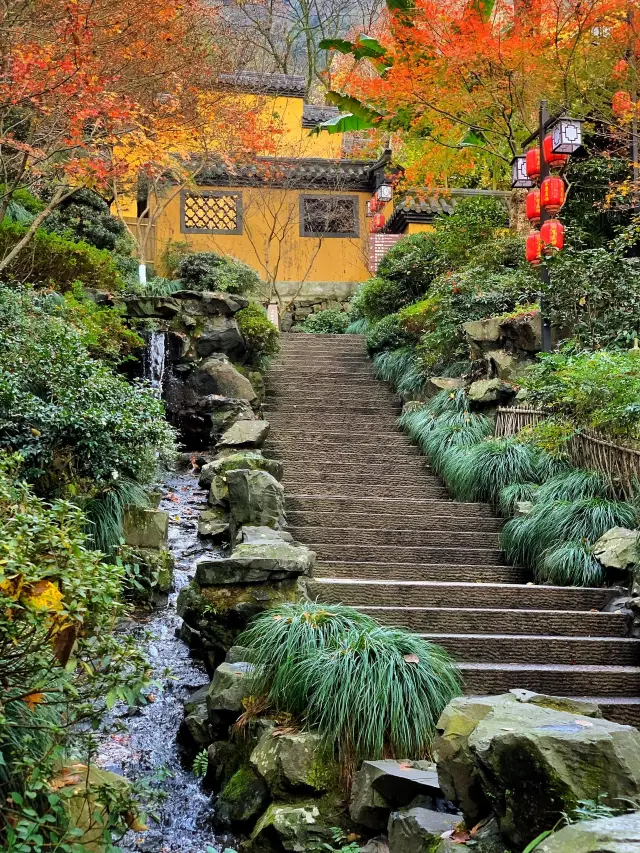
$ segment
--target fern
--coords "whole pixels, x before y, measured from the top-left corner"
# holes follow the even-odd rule
[[[204,778],[208,770],[208,765],[209,759],[207,750],[204,749],[195,756],[192,767],[193,773],[199,778]]]

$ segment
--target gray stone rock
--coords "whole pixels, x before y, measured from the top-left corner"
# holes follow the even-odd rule
[[[542,340],[542,321],[540,311],[534,311],[527,313],[505,318],[500,323],[501,336],[507,341],[510,349],[524,352],[533,353],[540,351]]]
[[[252,545],[280,543],[293,543],[293,538],[291,534],[284,530],[278,530],[265,526],[258,526],[244,525],[241,530],[241,543]]]
[[[603,566],[622,570],[640,564],[640,531],[619,527],[614,527],[602,535],[593,547],[593,553]]]
[[[192,693],[184,702],[185,714],[193,713],[200,707],[204,708],[206,712],[206,702],[209,685],[205,684]]]
[[[584,821],[565,827],[542,842],[536,849],[536,853],[638,853],[640,849],[640,811],[617,817]]]
[[[203,398],[202,404],[206,406],[207,415],[210,421],[210,438],[215,441],[237,421],[255,420],[256,416],[250,403],[245,400],[235,400],[230,398],[213,396],[215,397]]]
[[[266,471],[280,481],[283,475],[283,464],[277,460],[265,458],[259,450],[242,450],[235,452],[226,451],[217,455],[215,459],[203,466],[200,473],[198,481],[200,488],[209,489],[215,475],[225,475],[227,471],[237,469],[260,470]]]
[[[270,799],[268,790],[264,781],[248,767],[241,767],[231,778],[222,790],[216,803],[215,812],[215,822],[222,827],[244,826],[255,821],[264,810]]]
[[[500,379],[490,379],[486,380],[479,380],[472,383],[468,391],[468,396],[471,401],[480,404],[487,403],[504,402],[515,396],[516,390],[511,384],[507,383]]]
[[[554,696],[521,689],[513,689],[508,692],[514,696],[520,703],[535,705],[558,711],[563,711],[583,717],[591,717],[601,719],[602,713],[598,704],[584,700],[580,700],[567,697]]]
[[[359,771],[355,774],[352,786],[349,812],[353,821],[371,829],[383,829],[386,825],[390,810],[395,807],[407,806],[418,797],[428,799],[428,807],[435,807],[436,801],[444,798],[439,784],[435,765],[424,761],[409,761],[379,760],[363,762]]]
[[[519,376],[531,365],[532,361],[531,357],[518,354],[502,349],[488,351],[484,356],[488,364],[490,376],[496,376],[500,379],[509,381],[515,379]]]
[[[255,850],[261,853],[273,853],[282,848],[289,853],[306,853],[311,850],[321,849],[320,844],[332,842],[332,829],[338,824],[338,817],[326,816],[321,812],[320,803],[311,801],[297,805],[283,805],[276,803],[271,804],[254,828],[251,838]]]
[[[498,819],[503,837],[516,846],[523,847],[541,832],[555,824],[564,813],[570,813],[580,800],[589,800],[616,807],[622,802],[637,798],[640,787],[640,731],[603,720],[518,702],[499,706],[481,720],[469,737],[468,745],[481,776],[484,791]]]
[[[219,448],[261,448],[269,433],[269,423],[266,421],[254,421],[238,420],[220,437]]]
[[[201,302],[201,309],[203,313],[212,315],[229,316],[233,315],[243,308],[247,307],[249,303],[248,299],[239,295],[215,291],[206,291],[199,294]]]
[[[235,645],[230,648],[225,657],[225,661],[230,664],[246,662],[250,662],[252,654],[249,648],[237,645]]]
[[[515,504],[515,509],[514,516],[519,517],[526,516],[530,515],[533,510],[534,504],[532,501],[517,501]]]
[[[231,518],[237,524],[274,527],[280,524],[284,517],[285,507],[285,497],[284,488],[272,475],[265,471],[259,470],[236,469],[227,471],[226,477]]]
[[[207,708],[209,713],[221,711],[241,712],[243,708],[242,701],[251,691],[253,666],[245,662],[235,663],[228,663],[224,662],[217,667],[207,693]]]
[[[424,393],[427,398],[431,397],[443,390],[455,391],[466,387],[467,383],[464,379],[459,378],[441,377],[430,377],[425,384]]]
[[[467,337],[471,342],[483,344],[486,343],[494,343],[500,340],[502,336],[501,327],[501,317],[490,317],[482,320],[464,322],[462,327]]]
[[[215,353],[223,353],[233,359],[237,359],[243,357],[246,350],[237,322],[230,317],[215,316],[207,319],[204,327],[198,336],[194,339],[196,355],[201,358],[210,356]]]
[[[214,475],[207,499],[208,504],[213,507],[222,508],[227,513],[229,504],[227,479],[225,475]]]
[[[229,520],[226,512],[220,507],[212,507],[214,508],[200,512],[197,524],[198,535],[205,538],[210,538],[216,541],[226,540],[229,536]]]
[[[223,397],[244,400],[250,403],[257,400],[257,396],[249,380],[238,371],[224,355],[209,358],[192,371],[187,381],[187,385],[199,396],[219,395]]]
[[[302,732],[294,734],[275,734],[271,731],[266,731],[260,739],[250,757],[251,766],[265,781],[274,796],[286,797],[287,792],[302,793],[321,793],[328,790],[337,777],[337,765],[326,755],[320,736],[313,732]]]
[[[202,587],[216,586],[222,584],[242,584],[281,580],[310,573],[315,561],[315,553],[303,546],[295,546],[283,541],[276,541],[263,544],[239,544],[229,557],[213,560],[205,558],[196,563],[196,582]]]
[[[184,719],[182,729],[182,737],[191,743],[192,748],[194,748],[198,751],[208,746],[212,740],[209,728],[209,722],[206,706],[188,715]]]
[[[383,773],[370,762],[363,762],[359,771],[354,776],[351,791],[349,807],[349,814],[352,820],[357,824],[376,831],[385,829],[392,806],[373,786],[373,782]]]
[[[450,831],[459,826],[462,820],[461,816],[447,814],[418,806],[393,812],[389,818],[388,829],[389,853],[432,853],[434,846],[439,845],[443,833]]]
[[[133,547],[142,548],[161,549],[166,546],[168,539],[168,513],[163,511],[133,507],[128,507],[125,511],[123,522],[125,544]]]

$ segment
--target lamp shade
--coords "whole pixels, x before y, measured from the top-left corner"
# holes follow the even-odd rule
[[[545,160],[550,168],[561,168],[566,164],[569,159],[569,155],[554,152],[553,147],[553,139],[550,133],[543,139],[543,151]]]
[[[526,260],[533,265],[539,265],[542,257],[542,239],[539,231],[534,231],[526,238]]]
[[[555,219],[545,221],[540,230],[540,235],[542,243],[542,250],[545,255],[549,255],[556,251],[561,250],[564,246],[564,239],[565,229],[563,224],[559,221]]]
[[[527,176],[526,159],[526,155],[518,155],[511,160],[511,185],[513,189],[527,189],[534,186],[534,182]]]
[[[555,214],[562,208],[565,200],[565,185],[562,178],[555,176],[551,176],[544,179],[541,186],[541,207],[550,213]]]
[[[540,175],[540,151],[538,147],[530,149],[526,153],[526,169],[528,177],[532,179],[537,179]]]
[[[573,154],[582,144],[582,120],[565,117],[561,117],[553,127],[551,132],[552,140],[552,149],[554,153],[561,154]]]
[[[540,202],[540,191],[536,189],[528,192],[526,199],[526,214],[527,218],[532,224],[537,225],[540,220],[541,211]]]
[[[385,203],[391,201],[393,196],[393,190],[391,186],[387,184],[383,184],[377,189],[376,194],[378,200]]]

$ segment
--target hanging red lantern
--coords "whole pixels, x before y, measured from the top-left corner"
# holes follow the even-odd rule
[[[375,230],[380,230],[384,227],[386,223],[386,219],[384,215],[378,212],[373,218],[373,226]]]
[[[541,185],[541,207],[550,213],[554,214],[558,212],[564,204],[565,198],[565,185],[562,178],[556,176],[552,176],[544,179]]]
[[[369,210],[375,213],[379,208],[379,204],[378,200],[376,196],[373,196],[369,202]]]
[[[541,214],[540,199],[540,191],[536,189],[529,192],[526,197],[526,215],[528,219],[532,224],[536,225],[539,223]]]
[[[526,168],[527,176],[532,179],[538,178],[540,174],[540,152],[538,147],[530,149],[526,153]]]
[[[543,246],[542,248],[544,255],[549,255],[556,251],[561,250],[564,246],[564,237],[565,229],[563,224],[559,220],[552,219],[544,222],[540,230],[540,235]]]
[[[540,232],[534,231],[526,238],[526,260],[533,265],[538,265],[541,263],[542,253],[542,241]]]
[[[619,117],[621,116],[628,115],[632,110],[632,102],[630,94],[625,91],[618,91],[613,95],[612,102],[612,110],[614,114]]]
[[[560,168],[564,166],[569,159],[569,154],[553,153],[553,136],[550,134],[543,139],[543,151],[545,160],[550,168]]]

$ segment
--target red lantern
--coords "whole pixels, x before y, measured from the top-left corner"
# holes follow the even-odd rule
[[[526,197],[526,215],[528,219],[532,224],[537,225],[540,220],[541,211],[540,204],[540,190],[531,190]]]
[[[538,178],[540,174],[540,152],[538,147],[526,151],[526,171],[529,178],[534,179]]]
[[[373,196],[370,201],[369,203],[369,207],[371,211],[375,213],[379,208],[379,204],[378,200],[376,196]]]
[[[526,260],[533,265],[538,265],[541,263],[542,253],[542,241],[540,232],[534,231],[527,237],[526,244]]]
[[[551,133],[543,139],[543,151],[545,160],[550,168],[560,168],[566,164],[569,159],[569,154],[553,153],[553,139]]]
[[[555,176],[551,176],[544,179],[541,186],[541,207],[550,213],[554,214],[558,212],[564,204],[565,198],[565,185],[563,179]]]
[[[615,116],[620,116],[628,115],[632,110],[632,101],[629,93],[625,91],[618,91],[613,95],[612,102],[612,110]]]
[[[373,218],[373,226],[375,230],[380,230],[384,227],[386,223],[386,219],[383,214],[377,213]]]
[[[563,224],[557,220],[554,219],[544,222],[540,230],[540,235],[543,246],[543,254],[549,255],[562,249],[564,245],[564,237],[565,229]]]

